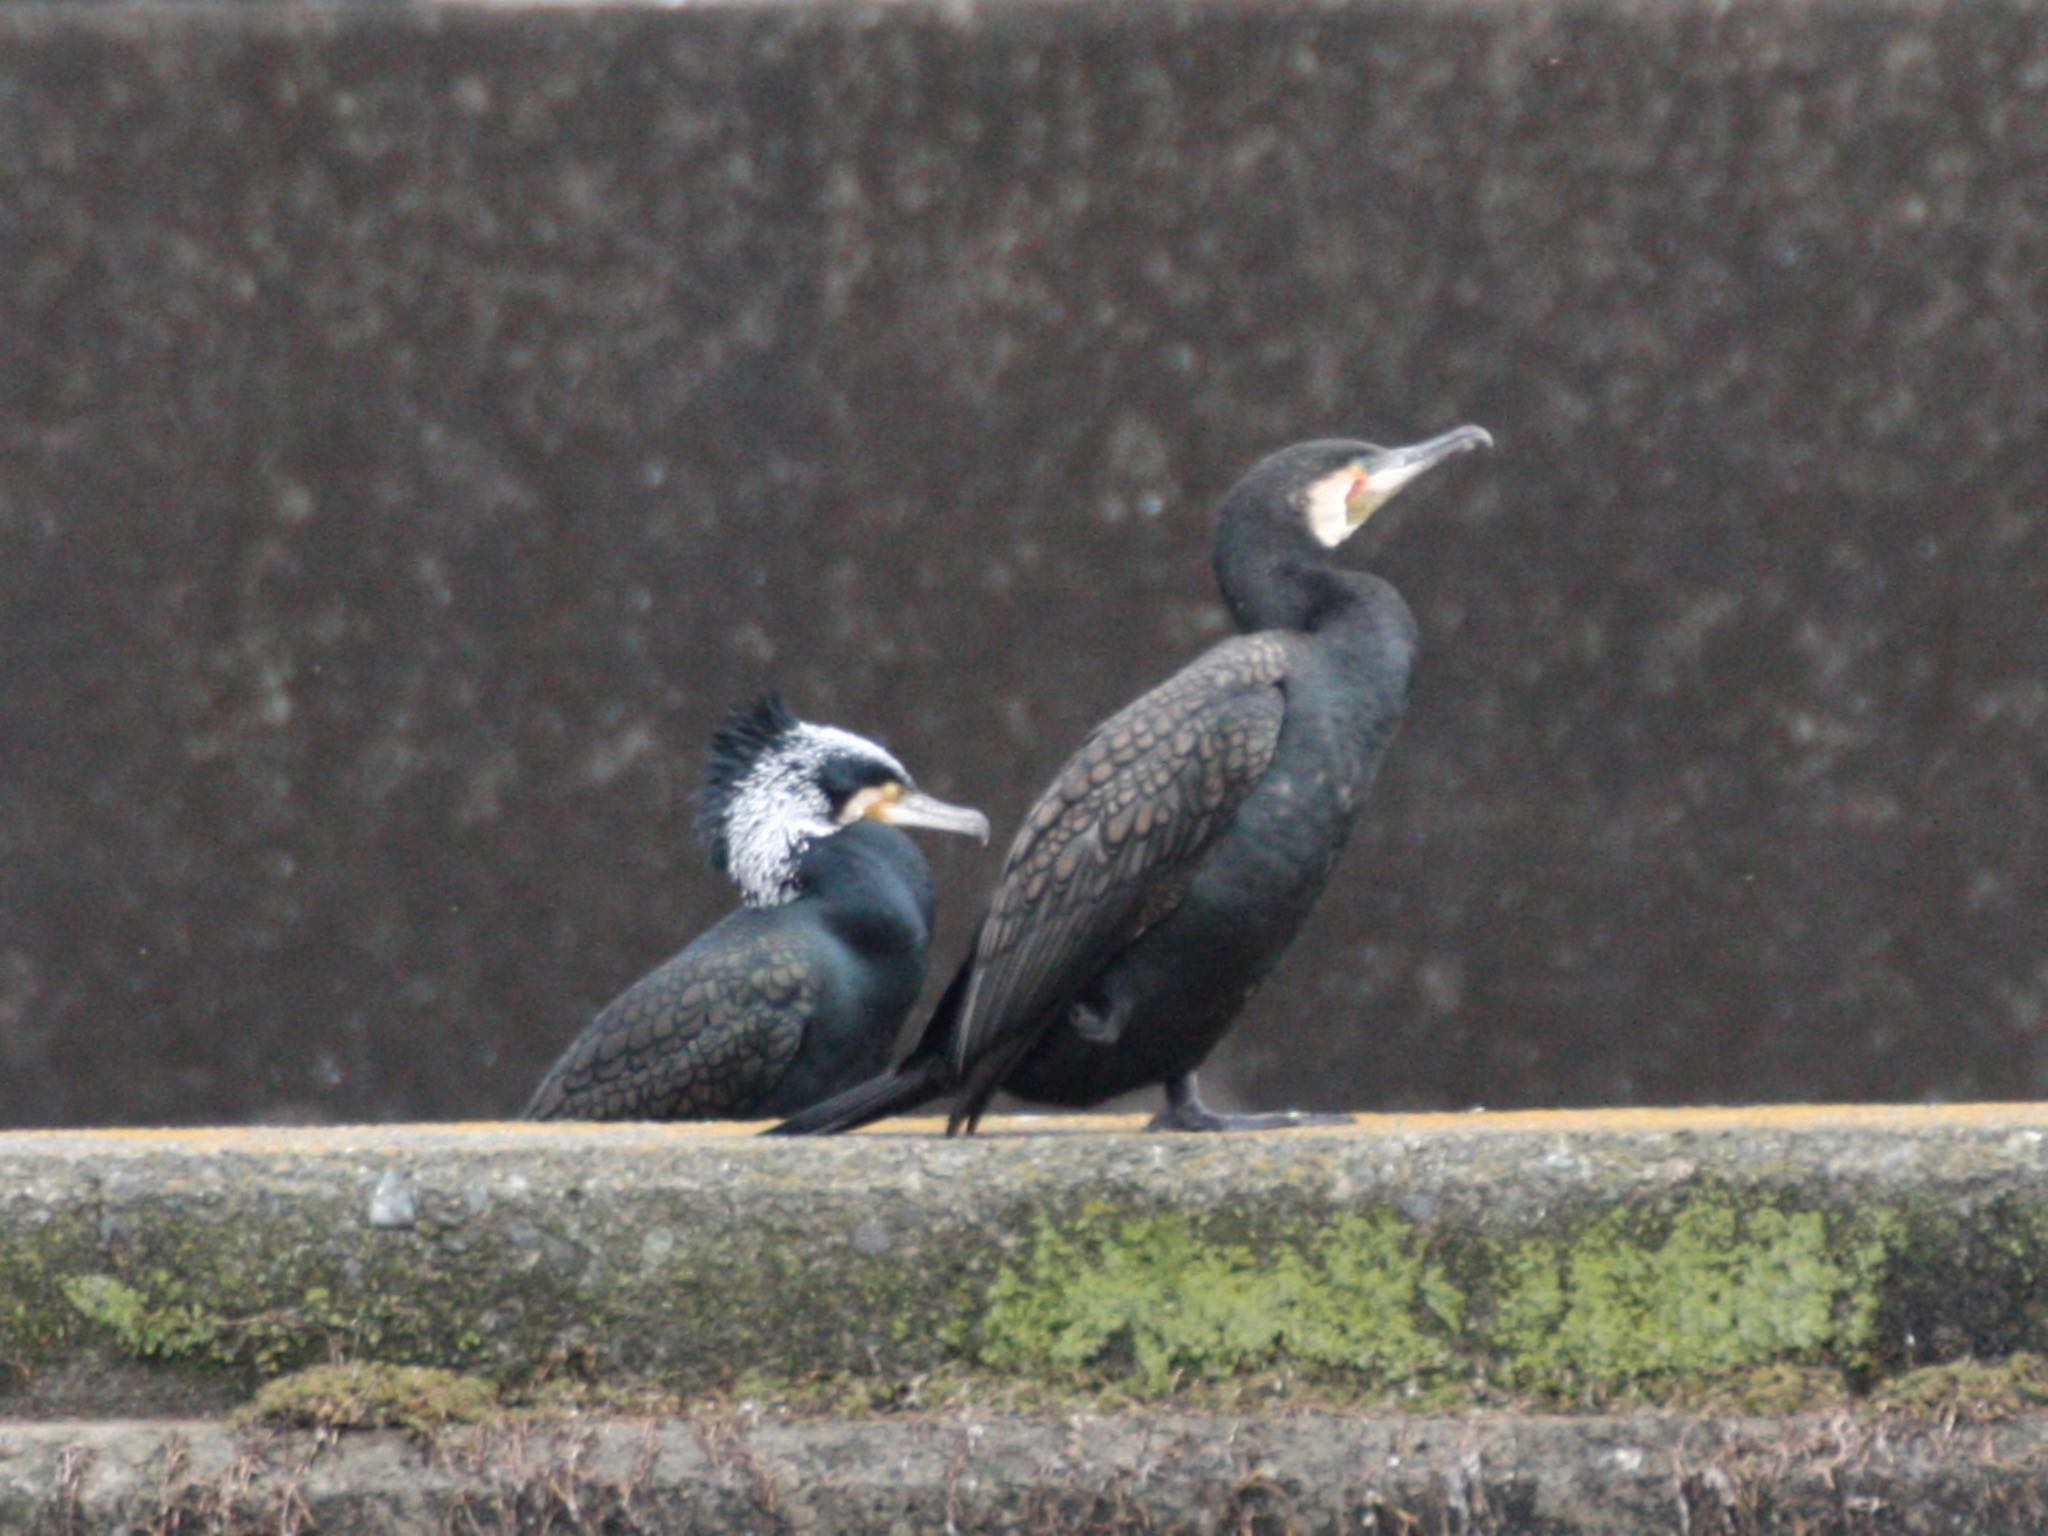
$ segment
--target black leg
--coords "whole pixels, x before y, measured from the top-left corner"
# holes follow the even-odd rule
[[[1343,1125],[1353,1123],[1353,1117],[1345,1114],[1286,1111],[1252,1114],[1225,1114],[1210,1110],[1199,1098],[1194,1073],[1190,1072],[1164,1085],[1168,1104],[1145,1126],[1147,1131],[1226,1132]]]

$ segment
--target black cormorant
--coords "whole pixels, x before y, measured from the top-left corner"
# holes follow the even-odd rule
[[[881,1070],[923,982],[934,900],[926,861],[900,827],[920,827],[988,838],[986,817],[920,793],[902,763],[874,743],[845,730],[803,722],[771,697],[730,715],[713,738],[697,826],[715,866],[735,880],[745,903],[602,1010],[556,1062],[524,1111],[529,1119],[656,1120],[788,1115]]]
[[[1307,441],[1257,463],[1222,501],[1213,549],[1216,580],[1242,635],[1222,642],[1098,727],[1030,809],[1010,850],[969,955],[904,1063],[773,1128],[780,1135],[846,1130],[958,1090],[948,1132],[974,1128],[998,1089],[1038,1103],[1081,1108],[1156,1083],[1168,1098],[1152,1129],[1241,1129],[1305,1123],[1298,1114],[1220,1116],[1199,1101],[1194,1072],[1284,951],[1321,891],[1405,709],[1418,632],[1408,606],[1386,580],[1336,566],[1331,553],[1404,485],[1435,465],[1492,439],[1468,425],[1413,446],[1389,449],[1354,441]]]

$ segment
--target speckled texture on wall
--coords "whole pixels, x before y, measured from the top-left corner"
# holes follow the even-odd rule
[[[1414,491],[1371,557],[1410,597],[1426,648],[1410,720],[1321,911],[1208,1074],[1220,1101],[1384,1107],[2047,1093],[2048,647],[2048,8],[2040,4],[1147,4],[275,11],[0,6],[0,1123],[485,1116],[510,1111],[590,1011],[717,914],[728,898],[686,837],[696,755],[721,709],[773,683],[802,711],[885,737],[934,792],[983,805],[1003,830],[1090,724],[1224,631],[1205,558],[1209,507],[1267,447],[1333,431],[1397,439],[1477,420],[1500,444]],[[997,855],[933,843],[945,912],[933,975],[949,969]]]

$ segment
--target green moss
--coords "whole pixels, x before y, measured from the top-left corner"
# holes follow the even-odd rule
[[[1215,1378],[1290,1361],[1381,1382],[1419,1381],[1440,1375],[1457,1364],[1453,1343],[1466,1304],[1413,1227],[1389,1212],[1338,1215],[1300,1244],[1278,1244],[1264,1252],[1215,1238],[1178,1213],[1122,1217],[1098,1209],[1065,1229],[1041,1220],[1028,1259],[995,1280],[972,1347],[979,1359],[998,1368],[1072,1376],[1105,1371],[1159,1391],[1186,1377]]]
[[[395,1428],[426,1440],[450,1424],[483,1422],[502,1412],[497,1388],[486,1380],[441,1369],[370,1362],[348,1362],[307,1368],[266,1383],[237,1417],[238,1422],[325,1430]]]
[[[0,1360],[25,1365],[61,1353],[76,1331],[78,1316],[65,1302],[57,1277],[77,1267],[76,1257],[88,1251],[92,1238],[84,1218],[64,1215],[38,1221],[0,1222]]]
[[[1519,1394],[1553,1398],[1605,1396],[1676,1378],[1732,1379],[1774,1365],[1842,1375],[1868,1366],[1894,1227],[1882,1218],[1829,1219],[1707,1189],[1666,1213],[1610,1212],[1543,1238],[1467,1240],[1454,1265],[1425,1231],[1389,1210],[1341,1215],[1285,1233],[1274,1222],[1264,1247],[1224,1240],[1179,1213],[1120,1214],[1098,1207],[1063,1225],[1041,1220],[1025,1257],[993,1282],[985,1315],[954,1340],[982,1363],[1016,1373],[1134,1380],[1155,1392],[1180,1382],[1285,1367],[1349,1381],[1362,1391],[1432,1392],[1481,1376]]]
[[[1854,1237],[1833,1233],[1819,1212],[1788,1212],[1767,1204],[1739,1207],[1722,1193],[1703,1193],[1681,1207],[1661,1231],[1641,1215],[1616,1213],[1599,1219],[1569,1241],[1535,1238],[1505,1256],[1490,1337],[1503,1379],[1520,1388],[1564,1392],[1613,1387],[1648,1378],[1728,1372],[1779,1361],[1857,1369],[1869,1361],[1889,1229],[1876,1221]]]
[[[63,1297],[82,1320],[105,1331],[121,1351],[139,1360],[169,1364],[234,1368],[264,1376],[341,1351],[374,1353],[405,1346],[405,1333],[389,1324],[397,1309],[380,1307],[369,1297],[343,1306],[324,1285],[306,1286],[293,1304],[239,1312],[200,1305],[189,1282],[160,1269],[128,1279],[106,1274],[71,1275],[59,1283]],[[218,1289],[232,1302],[233,1287],[208,1287],[208,1293]]]
[[[85,1320],[109,1331],[126,1352],[140,1359],[179,1360],[210,1354],[220,1342],[223,1325],[187,1304],[152,1305],[133,1287],[110,1275],[93,1274],[68,1278],[60,1285],[65,1298]]]
[[[1870,1405],[1877,1410],[1954,1422],[1990,1422],[2017,1417],[2048,1404],[2048,1361],[2033,1353],[2021,1352],[1997,1362],[1967,1360],[1916,1369],[1881,1385],[1871,1394]]]

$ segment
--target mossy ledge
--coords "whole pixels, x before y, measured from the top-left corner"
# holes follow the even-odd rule
[[[518,1389],[566,1378],[670,1390],[968,1370],[1065,1391],[1112,1389],[1146,1397],[1242,1379],[1301,1381],[1319,1394],[1449,1405],[1490,1395],[1560,1405],[1694,1398],[1731,1378],[1830,1379],[1862,1392],[1915,1368],[2048,1349],[2048,1108],[1367,1119],[1347,1130],[1247,1137],[1144,1137],[1119,1120],[1066,1120],[963,1142],[912,1131],[810,1142],[762,1141],[733,1128],[464,1126],[0,1136],[0,1412],[79,1411],[77,1383],[121,1366],[124,1405],[188,1401],[196,1387],[237,1396],[293,1369],[335,1360],[435,1367]]]

